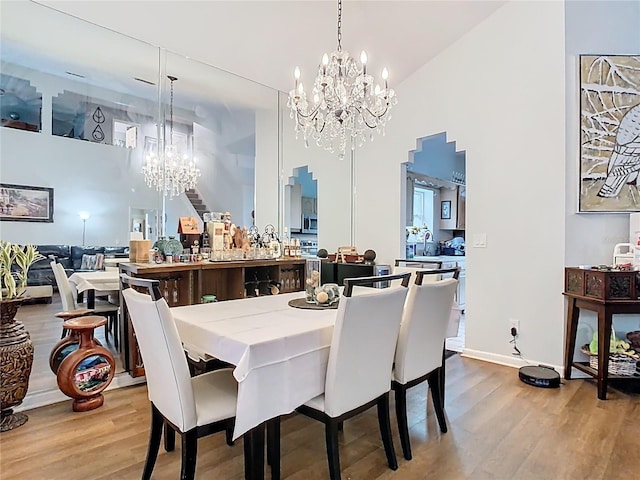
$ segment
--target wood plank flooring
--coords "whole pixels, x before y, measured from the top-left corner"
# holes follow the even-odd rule
[[[388,479],[417,480],[495,479],[606,480],[636,478],[640,469],[640,393],[611,388],[608,401],[597,400],[594,380],[571,380],[557,389],[536,388],[520,383],[515,369],[454,356],[447,360],[446,410],[450,432],[441,435],[424,384],[409,390],[408,404],[414,460],[408,462],[402,457],[395,421],[391,424],[400,468],[394,472],[387,468],[378,431],[375,408],[345,423],[340,448],[343,479],[360,480]],[[0,477],[4,480],[73,480],[140,479],[146,451],[150,415],[145,385],[107,391],[104,406],[92,412],[72,413],[70,401],[28,411],[29,421],[21,428],[0,434]],[[287,417],[282,424],[282,478],[293,480],[328,479],[323,428],[320,423],[295,414]],[[239,480],[243,478],[243,451],[241,439],[232,447],[226,446],[223,433],[200,439],[198,446],[197,478]],[[162,449],[152,477],[157,480],[173,480],[179,477],[180,457],[178,441],[175,452],[165,453]]]

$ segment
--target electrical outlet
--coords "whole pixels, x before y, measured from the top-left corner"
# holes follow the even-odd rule
[[[520,324],[518,319],[512,319],[514,318],[510,319],[509,320],[510,330],[509,330],[511,333],[511,329],[515,329],[516,333],[519,334],[520,332]]]

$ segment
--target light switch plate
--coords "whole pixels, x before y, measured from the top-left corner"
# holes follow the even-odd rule
[[[479,234],[473,234],[473,240],[472,244],[474,248],[486,248],[487,244],[487,237],[486,233],[481,233]]]

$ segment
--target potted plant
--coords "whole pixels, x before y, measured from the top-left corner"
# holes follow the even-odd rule
[[[13,408],[21,403],[27,392],[29,378],[33,361],[33,346],[29,334],[22,323],[15,320],[16,313],[25,298],[28,271],[32,264],[44,258],[33,245],[22,246],[5,241],[0,241],[0,305],[1,309],[0,326],[0,399],[1,415],[0,431],[4,432],[24,424],[28,418],[24,413],[14,413]]]

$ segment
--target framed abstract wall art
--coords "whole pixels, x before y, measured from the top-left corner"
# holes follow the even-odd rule
[[[0,221],[15,221],[42,222],[53,223],[53,188],[28,186],[0,183]]]
[[[640,190],[638,186],[640,169],[640,55],[580,55],[580,120],[581,136],[579,202],[579,212],[640,212]]]
[[[451,201],[447,200],[448,201],[441,201],[441,219],[451,219]]]

